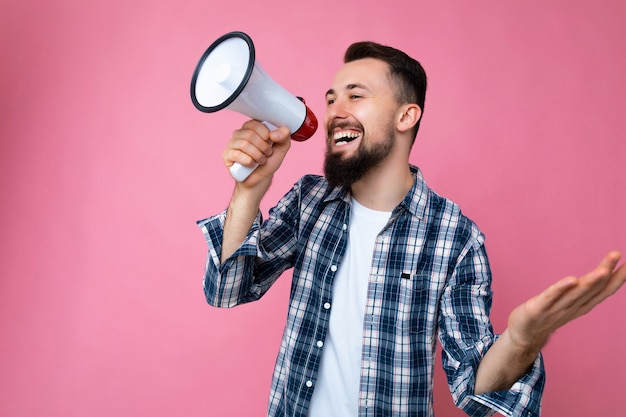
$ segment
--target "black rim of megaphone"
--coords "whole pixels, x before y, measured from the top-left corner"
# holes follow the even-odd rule
[[[190,89],[192,102],[197,109],[203,112],[209,113],[218,111],[224,109],[234,101],[244,89],[248,82],[254,69],[255,55],[255,49],[251,38],[245,32],[235,31],[223,35],[211,44],[201,57],[196,67],[193,75]],[[233,92],[229,98],[217,106],[207,107],[200,104],[197,99],[195,94],[196,88],[196,82],[201,69],[205,61],[215,48],[224,41],[234,37],[242,38],[247,44],[249,48],[249,58],[248,67],[244,76],[240,84]]]

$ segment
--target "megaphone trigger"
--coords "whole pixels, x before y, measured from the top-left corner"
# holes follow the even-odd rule
[[[236,111],[254,119],[266,122],[274,126],[287,126],[291,133],[291,138],[296,141],[303,141],[308,139],[315,133],[318,123],[314,114],[306,105],[303,99],[292,95],[267,75],[258,63],[255,63],[255,49],[251,38],[243,32],[230,32],[220,37],[205,51],[195,69],[191,84],[191,98],[195,107],[202,112],[212,113],[226,108]],[[236,168],[234,164],[230,172],[237,181],[243,181],[254,170],[246,167]],[[236,177],[232,170],[237,172]]]

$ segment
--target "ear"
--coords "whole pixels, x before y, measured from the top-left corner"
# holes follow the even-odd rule
[[[416,104],[412,103],[410,104],[406,104],[400,107],[397,122],[397,130],[404,132],[412,129],[420,119],[422,114],[421,108]]]

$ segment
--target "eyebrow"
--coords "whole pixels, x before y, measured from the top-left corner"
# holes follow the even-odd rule
[[[367,91],[371,91],[366,86],[366,85],[359,83],[352,83],[347,85],[346,84],[345,90],[347,91],[357,89],[362,89]],[[326,92],[326,96],[335,94],[335,90],[334,89],[330,89]]]

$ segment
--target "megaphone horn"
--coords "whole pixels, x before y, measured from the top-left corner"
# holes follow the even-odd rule
[[[191,98],[195,107],[202,112],[213,113],[226,108],[246,115],[251,118],[266,122],[271,129],[277,126],[287,126],[291,133],[291,138],[296,141],[304,141],[311,137],[317,129],[317,118],[304,102],[288,92],[268,75],[255,60],[255,49],[251,38],[243,32],[230,32],[222,36],[212,43],[202,56],[193,74],[191,85]],[[231,175],[238,181],[243,181],[256,167],[248,168],[236,163],[230,169]]]

